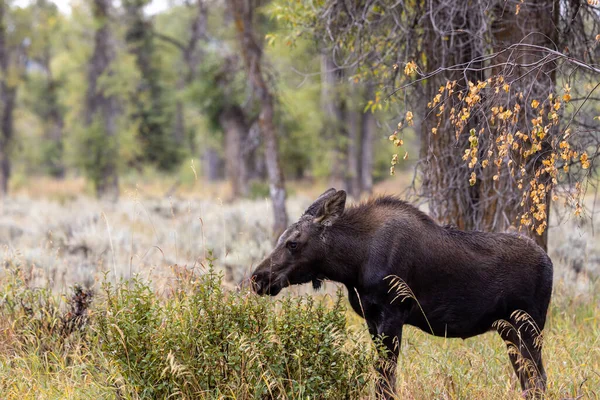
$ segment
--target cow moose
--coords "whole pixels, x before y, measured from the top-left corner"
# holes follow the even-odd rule
[[[509,348],[509,357],[526,397],[542,397],[546,386],[546,376],[542,362],[540,333],[544,326],[552,291],[553,265],[545,251],[530,239],[516,234],[458,230],[454,227],[439,225],[429,216],[408,203],[393,197],[379,197],[346,209],[346,192],[329,189],[313,202],[299,219],[282,234],[272,252],[252,273],[252,290],[261,295],[276,295],[286,286],[311,282],[317,290],[325,279],[346,285],[351,307],[365,319],[371,336],[381,337],[385,350],[385,362],[380,362],[377,389],[378,397],[393,398],[396,365],[404,324],[412,325],[432,335],[452,338],[468,338],[496,329]]]

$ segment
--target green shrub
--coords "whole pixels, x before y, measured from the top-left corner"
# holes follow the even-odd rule
[[[165,398],[171,396],[190,398],[312,398],[334,399],[357,398],[367,390],[372,378],[373,352],[366,351],[361,343],[363,338],[347,329],[343,299],[339,295],[330,307],[309,297],[284,299],[279,301],[259,297],[246,291],[228,292],[221,287],[221,277],[210,269],[208,273],[197,277],[180,286],[166,299],[157,298],[147,284],[137,280],[117,287],[106,286],[104,309],[97,316],[97,326],[103,352],[119,364],[125,379],[135,386],[137,393],[143,398]]]
[[[91,303],[91,293],[76,287],[69,296],[55,296],[49,290],[30,288],[20,266],[6,265],[4,276],[0,275],[0,332],[8,338],[0,343],[0,369],[5,368],[8,375],[0,372],[0,392],[20,393],[17,374],[24,368],[41,381],[58,378],[67,371],[77,371],[79,383],[110,397],[116,394],[124,398],[161,399],[167,398],[210,399],[222,398],[345,399],[364,397],[373,381],[374,352],[363,332],[347,329],[345,304],[340,292],[335,300],[326,296],[321,302],[311,297],[291,297],[278,300],[258,296],[246,290],[232,292],[223,288],[221,276],[210,267],[207,273],[195,274],[182,267],[172,290],[164,295],[157,295],[148,282],[136,279],[113,285],[106,282]]]

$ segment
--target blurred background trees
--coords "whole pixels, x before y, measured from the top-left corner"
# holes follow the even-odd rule
[[[480,0],[467,7],[462,1],[392,2],[385,0],[349,3],[336,0],[317,2],[238,0],[126,0],[122,1],[4,0],[0,2],[0,197],[33,176],[49,176],[56,179],[85,176],[96,196],[117,199],[120,180],[141,173],[172,177],[176,187],[184,170],[203,181],[228,181],[231,198],[271,197],[276,215],[275,233],[286,225],[285,182],[317,179],[347,190],[355,199],[372,192],[374,183],[388,176],[394,148],[387,139],[389,135],[400,149],[391,164],[417,167],[413,192],[428,202],[431,213],[441,221],[467,229],[502,230],[521,223],[543,235],[533,235],[544,246],[551,195],[562,192],[567,202],[577,209],[577,198],[586,188],[574,185],[594,173],[593,163],[598,151],[598,98],[599,6],[597,1]],[[508,109],[515,115],[502,120]]]
[[[263,181],[272,182],[269,191],[284,199],[283,175],[290,179],[325,178],[345,187],[356,197],[371,190],[373,176],[385,176],[385,154],[381,154],[378,171],[373,172],[373,146],[384,146],[384,130],[376,138],[374,113],[363,113],[373,88],[350,80],[352,75],[338,69],[309,39],[285,43],[272,39],[284,27],[267,13],[268,2],[225,3],[208,0],[184,0],[168,2],[159,0],[91,1],[14,0],[1,2],[2,106],[2,183],[8,181],[11,163],[18,183],[32,176],[47,175],[58,179],[82,175],[88,178],[91,188],[100,196],[112,186],[115,193],[120,175],[149,170],[172,175],[196,158],[199,177],[210,180],[230,180],[233,198],[253,195]],[[3,194],[11,187],[3,183]],[[160,11],[151,11],[156,2]]]

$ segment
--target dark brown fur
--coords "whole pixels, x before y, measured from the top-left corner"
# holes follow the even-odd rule
[[[515,329],[509,329],[504,325],[498,331],[508,345],[517,347],[523,359],[529,361],[525,368],[520,368],[518,357],[513,354],[511,360],[525,392],[529,395],[544,392],[546,379],[541,358],[541,344],[534,341],[537,334],[513,313],[522,311],[528,314],[540,331],[544,328],[552,287],[553,264],[546,253],[530,239],[514,234],[503,233],[465,232],[449,226],[441,226],[424,213],[407,203],[392,197],[382,197],[345,209],[346,192],[330,189],[318,198],[298,221],[285,231],[271,255],[259,265],[252,277],[256,293],[276,295],[283,287],[312,281],[315,288],[325,279],[343,283],[348,290],[350,304],[357,313],[364,317],[372,335],[383,335],[390,363],[380,369],[383,378],[378,387],[379,393],[387,397],[393,390],[394,374],[403,324],[409,324],[437,336],[468,338],[492,330],[496,321],[507,320]],[[416,298],[395,299],[398,290],[389,290],[392,282],[405,282]]]

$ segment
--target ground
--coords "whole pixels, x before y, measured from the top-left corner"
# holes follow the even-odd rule
[[[215,258],[215,266],[224,273],[224,285],[233,290],[270,250],[271,207],[267,199],[228,201],[226,188],[204,184],[171,190],[163,185],[129,186],[117,204],[99,202],[85,195],[81,181],[72,181],[62,184],[41,180],[20,190],[0,206],[0,257],[22,267],[29,287],[49,287],[56,293],[65,293],[75,284],[97,291],[104,280],[113,281],[138,275],[148,281],[160,297],[175,284],[177,270],[198,267],[208,258]],[[594,225],[590,218],[557,218],[561,213],[555,212],[551,226],[549,252],[555,266],[555,287],[544,338],[544,356],[548,379],[548,398],[600,398],[600,242],[593,232]],[[520,398],[518,386],[506,353],[506,348],[497,334],[491,333],[467,340],[435,338],[408,326],[404,335],[398,373],[398,399],[475,399]],[[33,398],[46,398],[42,393],[55,385],[67,394],[68,378],[59,373],[52,379],[42,379],[43,372],[29,366],[20,371],[21,376],[5,376],[0,368],[0,388],[11,388],[11,393]],[[305,183],[294,186],[288,202],[289,215],[295,219],[326,186]],[[309,286],[285,290],[287,295],[297,296],[306,293],[320,297],[333,294],[338,287],[328,282],[324,290],[315,294]],[[363,321],[348,310],[348,324],[364,330]],[[0,367],[12,357],[0,342]],[[393,193],[394,186],[388,182],[377,187],[377,192]],[[40,383],[37,388],[25,385],[23,379]]]

